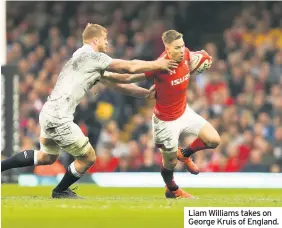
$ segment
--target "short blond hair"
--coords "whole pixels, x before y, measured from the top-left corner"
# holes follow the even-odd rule
[[[107,29],[102,26],[101,25],[88,23],[84,30],[82,34],[82,38],[83,42],[84,43],[90,40],[95,37],[99,37],[104,33],[102,32],[107,33]]]
[[[175,30],[169,30],[165,31],[162,35],[162,40],[164,44],[170,44],[175,40],[177,40],[183,37],[183,34],[178,32]]]

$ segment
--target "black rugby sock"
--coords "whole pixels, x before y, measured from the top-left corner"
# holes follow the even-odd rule
[[[161,169],[161,174],[165,183],[166,183],[167,188],[171,191],[175,191],[179,188],[176,184],[173,177],[173,172],[175,171],[167,169],[162,166]]]
[[[34,157],[35,151],[33,150],[25,150],[25,151],[18,153],[9,158],[8,158],[5,160],[1,161],[1,172],[2,172],[9,169],[16,168],[24,167],[29,166],[33,166],[34,164]]]
[[[73,163],[68,167],[67,171],[62,179],[59,184],[58,184],[54,190],[54,191],[59,192],[67,190],[71,185],[80,179],[83,175],[84,174],[80,174],[75,170],[74,165],[74,163]]]

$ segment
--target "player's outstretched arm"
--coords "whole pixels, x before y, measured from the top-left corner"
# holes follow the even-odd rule
[[[111,72],[106,71],[103,75],[103,80],[105,80],[116,83],[121,83],[126,84],[138,82],[142,81],[146,79],[146,77],[144,73],[138,74],[122,74]]]
[[[152,89],[148,90],[144,88],[137,86],[133,84],[121,84],[110,82],[105,80],[101,80],[102,83],[108,87],[112,88],[124,94],[138,98],[142,98],[153,99],[155,96],[155,91]]]
[[[166,70],[170,72],[178,66],[177,62],[173,60],[169,60],[164,58],[160,58],[154,61],[131,60],[130,61],[118,59],[113,59],[111,63],[107,66],[106,70],[108,71],[115,72],[124,73],[122,72],[135,73],[144,73],[149,71],[162,70]]]

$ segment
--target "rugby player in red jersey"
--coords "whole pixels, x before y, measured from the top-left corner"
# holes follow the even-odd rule
[[[143,74],[118,74],[109,72],[105,72],[104,76],[109,80],[120,83],[129,83],[141,81],[147,79],[153,79],[156,93],[156,102],[152,119],[153,131],[153,135],[156,146],[161,149],[163,161],[161,172],[163,178],[166,185],[166,189],[165,194],[167,198],[193,198],[192,196],[181,189],[176,184],[173,177],[173,170],[176,165],[178,160],[182,161],[189,172],[193,174],[198,174],[199,170],[195,163],[191,160],[191,155],[200,150],[207,149],[216,148],[220,141],[220,137],[217,131],[203,118],[192,110],[187,103],[187,91],[190,78],[190,69],[189,65],[190,57],[190,51],[185,46],[182,34],[174,30],[169,30],[163,33],[162,38],[166,50],[161,54],[160,58],[172,59],[178,62],[178,68],[169,73],[160,71],[150,72]],[[180,149],[178,145],[179,135],[183,132],[187,132],[198,136],[187,148]]]

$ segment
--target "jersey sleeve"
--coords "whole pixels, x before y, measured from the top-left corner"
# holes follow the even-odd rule
[[[94,63],[92,64],[96,65],[97,69],[101,70],[105,70],[111,63],[112,62],[112,58],[109,56],[103,53],[99,52],[96,52],[91,54],[91,58]]]
[[[186,54],[186,60],[189,61],[190,61],[190,56],[191,52],[186,46],[185,50]]]

